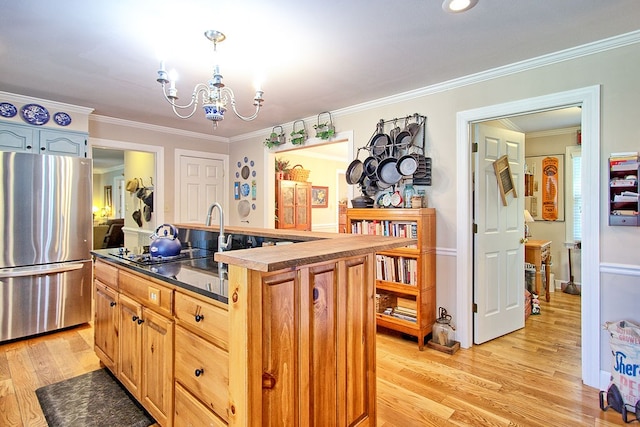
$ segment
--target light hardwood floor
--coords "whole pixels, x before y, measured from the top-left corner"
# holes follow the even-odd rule
[[[580,297],[555,292],[549,304],[541,300],[542,313],[538,316],[530,316],[524,329],[472,349],[462,349],[452,356],[430,349],[419,352],[416,343],[387,333],[378,333],[377,360],[378,427],[445,426],[599,426],[624,425],[620,414],[612,410],[600,411],[598,400],[598,390],[582,385],[580,378]],[[0,345],[0,426],[47,426],[35,394],[37,388],[101,368],[93,349],[93,332],[90,325],[56,333]]]

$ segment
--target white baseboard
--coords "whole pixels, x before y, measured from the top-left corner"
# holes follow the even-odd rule
[[[610,372],[600,370],[600,390],[607,390],[611,382],[611,376]]]

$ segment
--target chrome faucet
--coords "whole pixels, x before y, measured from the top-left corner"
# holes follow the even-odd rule
[[[209,206],[208,213],[206,218],[205,225],[211,226],[212,216],[213,211],[217,206],[220,216],[219,226],[218,247],[218,251],[222,252],[230,249],[231,245],[232,236],[230,235],[225,240],[224,229],[224,216],[222,207],[219,203],[215,202]],[[223,262],[218,262],[218,274],[222,283],[224,279],[224,272],[226,271],[225,266]]]

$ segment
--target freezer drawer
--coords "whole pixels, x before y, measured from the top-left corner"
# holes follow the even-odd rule
[[[0,341],[11,340],[89,322],[91,318],[91,295],[92,261],[57,263],[40,266],[9,268],[0,268]]]

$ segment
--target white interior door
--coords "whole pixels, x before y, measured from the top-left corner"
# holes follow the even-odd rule
[[[207,211],[210,204],[217,201],[224,205],[225,201],[224,182],[224,164],[223,160],[217,159],[203,158],[187,156],[180,156],[180,183],[179,187],[180,191],[179,198],[180,202],[179,211],[179,222],[193,222],[204,223],[206,219]],[[218,221],[217,214],[217,210],[213,219],[215,223]]]
[[[474,166],[474,222],[478,228],[474,236],[474,343],[479,344],[524,327],[524,207],[524,134],[477,123],[474,127],[474,137],[478,146]],[[517,197],[507,194],[507,206],[503,204],[493,164],[498,158],[507,155]]]

